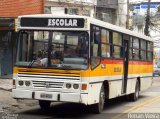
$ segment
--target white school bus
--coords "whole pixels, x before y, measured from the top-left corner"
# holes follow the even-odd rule
[[[71,15],[47,15],[33,15],[19,16],[17,25],[19,33],[17,41],[17,53],[13,76],[13,88],[12,93],[14,98],[19,99],[32,99],[39,100],[39,104],[42,109],[49,109],[51,101],[81,103],[87,105],[91,105],[95,112],[99,113],[103,111],[105,100],[125,95],[131,100],[136,101],[139,96],[139,92],[150,87],[152,82],[153,62],[153,41],[148,37],[102,21],[90,17]]]

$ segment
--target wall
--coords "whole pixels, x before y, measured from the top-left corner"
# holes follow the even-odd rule
[[[127,16],[127,7],[128,9],[127,4],[127,0],[118,0],[118,4],[117,17],[117,21],[116,25],[118,25],[118,26],[126,28]]]
[[[62,14],[66,13],[64,14],[70,14],[83,15],[93,17],[94,15],[94,5],[89,3],[85,3],[77,2],[77,4],[74,0],[74,3],[72,0],[72,2],[63,0],[63,3],[62,0],[59,1],[61,2],[57,2],[57,0],[46,0],[45,3],[45,13],[52,14],[58,14],[58,13]],[[65,12],[66,11],[68,12]]]
[[[118,0],[97,0],[97,6],[99,7],[103,7],[108,8],[117,9],[118,7]]]
[[[15,18],[20,15],[39,14],[43,14],[44,12],[44,0],[0,0],[0,77],[7,77],[5,78],[12,76],[12,68],[14,64],[15,60],[15,52],[16,46],[15,41],[17,36],[14,30],[14,18]],[[10,31],[12,33],[9,35]]]
[[[0,17],[16,17],[20,15],[31,14],[38,14],[43,13],[44,10],[43,9],[44,4],[43,0],[1,0],[0,3]]]
[[[118,0],[99,0],[97,1],[96,14],[96,18],[102,20],[106,22],[108,22],[112,24],[115,24],[117,19],[117,14],[116,12],[118,8]]]
[[[108,8],[97,7],[96,10],[96,14],[97,12],[96,17],[98,19],[112,24],[114,24],[116,23],[117,14],[116,16],[116,9],[112,9]]]
[[[12,45],[9,39],[8,34],[9,36],[8,31],[2,30],[4,31],[0,31],[0,66],[1,64],[0,71],[0,77],[2,76],[6,76],[12,73],[12,68],[13,64],[11,63],[13,63],[11,59],[12,59],[12,48],[11,44]]]
[[[47,0],[45,1],[58,2],[64,2],[71,3],[82,4],[80,3],[87,4],[96,5],[97,4],[97,0]]]

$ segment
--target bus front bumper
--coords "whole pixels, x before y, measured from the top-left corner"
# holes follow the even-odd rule
[[[63,102],[67,102],[82,103],[87,105],[87,100],[88,94],[86,93],[82,94],[78,93],[70,93],[56,92],[52,92],[40,91],[24,90],[16,89],[12,89],[12,97],[18,99],[29,99],[44,100],[54,101]]]

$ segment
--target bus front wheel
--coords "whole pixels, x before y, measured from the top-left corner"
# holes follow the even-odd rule
[[[99,103],[97,103],[93,105],[92,104],[92,109],[94,113],[98,114],[102,112],[104,107],[105,99],[105,95],[104,86],[102,85],[99,96]]]
[[[136,101],[139,97],[140,85],[138,80],[136,81],[135,92],[133,93],[128,95],[129,100],[132,101]]]
[[[39,104],[42,110],[48,110],[50,107],[51,101],[39,100]]]

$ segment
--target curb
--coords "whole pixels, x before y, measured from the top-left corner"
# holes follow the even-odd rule
[[[1,87],[0,86],[0,90],[2,90],[12,92],[12,89],[5,89]]]
[[[11,92],[12,90],[12,80],[10,79],[6,79],[2,78],[4,79],[0,78],[0,90],[8,91]]]

